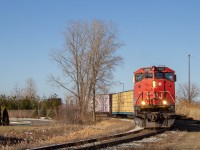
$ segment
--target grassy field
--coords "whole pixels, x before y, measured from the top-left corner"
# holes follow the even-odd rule
[[[38,146],[46,145],[56,143],[60,143],[72,141],[76,141],[81,139],[85,139],[93,137],[97,137],[114,134],[115,133],[120,133],[124,131],[127,131],[133,128],[134,126],[133,122],[129,121],[113,119],[108,119],[103,121],[102,121],[92,125],[70,125],[59,123],[50,123],[49,125],[25,126],[3,126],[0,128],[0,132],[2,137],[14,137],[18,139],[24,139],[22,140],[24,141],[19,144],[13,145],[1,146],[0,149],[16,149],[23,149]]]
[[[198,120],[200,120],[200,103],[194,102],[190,102],[190,103],[186,100],[181,100],[183,101],[178,102],[176,106],[176,114],[184,115],[191,118]]]

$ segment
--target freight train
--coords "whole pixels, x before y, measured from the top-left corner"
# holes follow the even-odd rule
[[[102,112],[107,113],[113,116],[123,116],[121,117],[133,116],[135,123],[139,126],[148,127],[152,127],[171,126],[175,119],[175,88],[176,76],[175,71],[167,67],[163,66],[154,66],[150,67],[141,68],[134,72],[133,80],[134,84],[134,90],[125,91],[117,93],[110,94],[104,95],[99,95],[96,100],[96,112]]]

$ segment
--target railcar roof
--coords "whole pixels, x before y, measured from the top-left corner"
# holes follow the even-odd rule
[[[168,67],[164,66],[152,66],[150,67],[144,67],[139,69],[134,72],[134,75],[136,73],[140,73],[148,71],[152,71],[153,69],[154,68],[164,72],[171,72],[175,73],[176,72]],[[164,69],[164,70],[161,69],[165,68]]]

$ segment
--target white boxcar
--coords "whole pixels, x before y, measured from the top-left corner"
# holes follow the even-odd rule
[[[96,113],[111,113],[111,107],[110,102],[111,104],[110,99],[110,94],[101,94],[103,95],[98,95],[96,96],[95,107],[96,105],[95,109]],[[91,100],[89,104],[89,111],[92,111],[93,105],[93,101]]]

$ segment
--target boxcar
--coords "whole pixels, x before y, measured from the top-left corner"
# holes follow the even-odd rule
[[[111,108],[112,110],[111,105],[111,94],[99,94],[101,95],[97,95],[95,99],[95,111],[97,114],[100,113],[102,114],[103,113],[111,115]],[[93,110],[93,103],[92,98],[89,103],[89,107],[88,108],[91,113]]]
[[[130,91],[127,91],[116,93],[110,95],[112,108],[112,115],[119,116],[123,116],[125,117],[129,115],[132,115],[134,111],[133,108],[133,90],[128,90]]]

